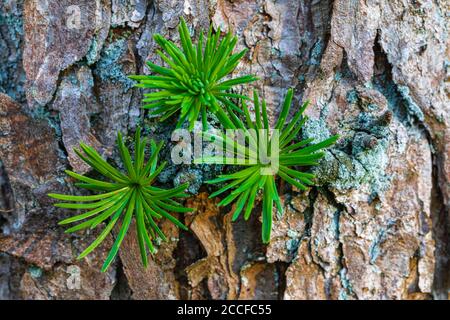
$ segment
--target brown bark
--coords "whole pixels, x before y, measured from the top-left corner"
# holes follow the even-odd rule
[[[449,251],[450,121],[446,58],[449,54],[448,25],[448,7],[445,1],[370,0],[346,1],[184,0],[87,1],[6,0],[0,4],[0,93],[0,128],[0,298],[80,299],[275,299],[447,299],[449,284]],[[271,242],[267,247],[260,242],[260,208],[255,208],[250,221],[231,222],[231,208],[218,209],[216,200],[207,199],[210,189],[200,185],[221,169],[169,165],[159,183],[170,187],[179,180],[193,182],[192,196],[185,204],[198,210],[181,218],[190,227],[190,232],[180,231],[168,223],[161,224],[171,241],[161,244],[147,269],[141,268],[135,234],[131,226],[116,263],[104,274],[98,271],[112,241],[112,237],[83,261],[75,258],[97,233],[66,235],[56,221],[72,213],[54,209],[46,194],[50,192],[77,192],[62,171],[71,167],[82,173],[89,169],[74,156],[72,149],[81,140],[93,145],[105,156],[115,159],[114,141],[117,130],[132,133],[139,121],[152,138],[169,140],[171,127],[148,119],[139,108],[142,91],[133,88],[127,74],[148,72],[144,65],[145,60],[158,61],[152,35],[157,32],[178,41],[176,27],[182,15],[195,34],[212,23],[215,29],[231,30],[239,36],[238,49],[249,48],[248,53],[234,74],[254,73],[261,79],[254,84],[266,97],[272,122],[278,116],[280,102],[289,86],[296,89],[295,106],[309,98],[312,102],[308,112],[310,119],[302,133],[303,137],[323,138],[336,133],[341,134],[341,141],[328,152],[316,170],[318,186],[305,193],[280,185],[285,212],[283,216],[275,215]]]

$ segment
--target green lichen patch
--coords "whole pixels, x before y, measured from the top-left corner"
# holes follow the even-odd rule
[[[307,62],[311,65],[317,66],[320,65],[321,58],[325,47],[322,39],[319,39],[314,45],[311,51],[310,58],[311,59]]]
[[[312,171],[318,180],[319,185],[328,185],[341,191],[358,188],[365,183],[369,185],[374,196],[387,189],[390,180],[385,171],[388,161],[387,151],[388,143],[387,139],[377,140],[377,144],[372,147],[367,147],[359,137],[354,140],[355,145],[352,149],[352,153],[350,154],[338,149],[331,150],[327,151],[325,157],[320,161],[320,165]]]
[[[324,119],[320,118],[321,119],[309,119],[304,125],[302,129],[302,138],[304,139],[308,139],[312,138],[316,142],[322,141],[330,136],[331,136],[330,132]]]
[[[96,61],[98,53],[99,48],[98,47],[98,41],[95,35],[92,41],[88,52],[86,56],[87,64],[90,65],[94,64]]]
[[[339,295],[339,299],[342,300],[347,300],[349,296],[353,296],[354,294],[352,286],[348,278],[347,271],[347,269],[346,268],[342,268],[339,273],[340,278],[343,289],[340,291]]]
[[[43,270],[40,268],[36,266],[30,266],[28,269],[28,271],[30,274],[32,278],[36,279],[41,277],[43,273]]]
[[[347,92],[347,94],[346,99],[349,104],[353,104],[357,103],[359,98],[358,96],[358,92],[354,89],[353,89]]]
[[[0,92],[5,93],[16,101],[21,102],[25,101],[25,88],[24,86],[26,78],[22,65],[22,45],[24,33],[23,24],[23,5],[21,0],[16,3],[14,2],[10,4],[8,2],[0,4],[0,88]]]
[[[416,117],[420,122],[424,121],[424,115],[422,111],[418,105],[415,102],[412,97],[411,97],[409,88],[405,86],[400,85],[397,87],[399,94],[403,97],[407,111],[411,116]]]
[[[360,188],[364,184],[369,185],[374,198],[388,188],[390,180],[385,172],[388,162],[388,156],[387,151],[389,144],[390,133],[389,129],[390,115],[375,116],[367,106],[363,107],[370,112],[360,112],[355,119],[349,119],[350,125],[342,132],[339,144],[326,151],[324,158],[320,160],[320,165],[311,170],[315,174],[318,185],[327,185],[341,191]],[[305,125],[302,134],[303,139],[312,138],[317,141],[331,134],[326,121],[328,107],[324,106],[319,119],[309,119]],[[350,90],[347,95],[348,104],[362,104],[356,90]],[[378,106],[374,105],[371,109],[378,110]]]
[[[124,93],[130,89],[134,86],[135,82],[128,77],[124,72],[120,61],[122,57],[128,49],[127,39],[121,39],[109,44],[102,52],[99,60],[96,65],[95,74],[103,81],[111,83],[118,83],[123,85]]]
[[[396,84],[389,75],[384,74],[374,79],[374,87],[386,97],[388,103],[388,107],[396,117],[399,120],[405,125],[410,126],[414,126],[418,121],[423,122],[425,118],[424,113],[412,97],[409,88],[406,86]]]

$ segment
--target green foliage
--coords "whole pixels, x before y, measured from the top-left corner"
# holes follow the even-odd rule
[[[235,221],[244,210],[244,220],[249,218],[255,203],[258,194],[262,189],[262,239],[264,243],[269,242],[272,225],[272,211],[274,201],[278,210],[282,212],[282,206],[276,184],[276,175],[289,184],[301,190],[313,185],[314,174],[303,172],[295,168],[317,165],[317,161],[325,155],[319,150],[331,146],[338,138],[337,134],[319,143],[313,143],[313,138],[297,142],[295,140],[307,117],[302,115],[309,103],[305,102],[289,123],[285,124],[290,108],[293,95],[293,90],[289,89],[285,98],[281,112],[274,128],[279,130],[278,170],[269,174],[262,172],[269,170],[272,162],[268,163],[267,159],[263,159],[258,151],[258,147],[265,146],[266,150],[262,154],[268,154],[268,160],[272,161],[276,155],[270,154],[272,143],[278,143],[273,140],[274,135],[269,133],[269,124],[266,109],[266,104],[264,100],[260,103],[258,95],[254,92],[255,121],[252,121],[248,110],[244,103],[245,123],[231,114],[235,127],[244,131],[248,141],[249,149],[239,141],[225,135],[209,135],[221,143],[231,147],[234,153],[234,157],[225,158],[217,156],[205,157],[199,162],[208,163],[233,164],[243,165],[245,169],[231,174],[221,175],[217,178],[207,182],[213,184],[228,182],[225,186],[213,193],[210,197],[215,197],[227,191],[232,190],[218,205],[225,206],[235,201],[236,205],[232,220]],[[236,158],[243,155],[244,164],[238,164]]]
[[[158,155],[163,143],[156,144],[153,140],[150,141],[151,153],[149,160],[145,163],[145,149],[148,142],[140,137],[140,129],[136,130],[134,146],[135,150],[133,162],[129,150],[125,147],[120,131],[118,134],[117,143],[121,159],[126,169],[125,173],[115,168],[104,160],[95,149],[80,142],[80,150],[74,149],[78,156],[93,169],[104,177],[104,180],[98,180],[66,170],[69,176],[79,181],[75,185],[82,188],[98,192],[98,194],[85,196],[76,196],[60,194],[49,194],[50,197],[69,202],[55,203],[56,207],[79,210],[84,209],[89,211],[61,221],[61,225],[80,223],[69,228],[66,232],[70,233],[88,228],[92,229],[109,218],[109,222],[95,241],[80,254],[78,259],[83,258],[95,249],[107,236],[120,219],[121,225],[115,241],[102,267],[102,271],[106,271],[116,255],[134,216],[136,220],[136,230],[143,264],[147,267],[147,247],[152,254],[156,251],[153,242],[158,236],[166,242],[166,237],[157,225],[157,220],[163,217],[168,219],[180,228],[187,230],[185,226],[171,215],[167,211],[180,212],[188,212],[192,210],[182,206],[171,198],[187,197],[183,192],[189,184],[183,184],[176,188],[165,190],[152,185],[155,179],[165,166],[165,163],[157,167]]]
[[[277,187],[277,177],[302,191],[313,185],[314,175],[303,171],[305,167],[317,165],[324,154],[321,150],[334,144],[339,139],[336,135],[315,144],[313,139],[295,140],[307,119],[303,114],[309,103],[304,103],[288,124],[286,124],[293,96],[293,90],[289,89],[285,98],[280,115],[272,131],[269,125],[265,100],[260,101],[257,92],[253,93],[255,116],[254,122],[245,103],[249,98],[234,91],[236,86],[256,81],[257,77],[250,75],[233,78],[228,78],[247,51],[233,52],[238,39],[229,32],[222,38],[210,28],[206,36],[201,30],[197,43],[193,44],[185,22],[182,18],[178,28],[181,42],[180,48],[159,34],[154,35],[155,40],[161,48],[157,53],[167,66],[162,66],[147,62],[152,75],[135,75],[129,77],[138,81],[137,87],[149,89],[153,92],[144,94],[145,108],[163,121],[178,113],[177,129],[187,120],[190,131],[201,115],[204,130],[208,129],[207,111],[214,113],[225,129],[241,129],[246,138],[238,141],[224,134],[215,135],[205,132],[207,136],[232,149],[233,157],[205,157],[195,162],[209,164],[231,164],[245,167],[239,171],[219,176],[207,183],[224,185],[209,197],[213,197],[229,192],[218,204],[224,206],[235,202],[233,221],[239,218],[243,211],[244,220],[248,220],[257,200],[262,194],[262,239],[264,243],[269,243],[272,224],[274,202],[279,212],[283,210]],[[189,212],[193,210],[182,206],[172,198],[188,197],[183,191],[188,187],[187,183],[172,189],[157,188],[153,183],[166,164],[157,166],[158,155],[163,143],[150,142],[150,158],[145,163],[145,149],[148,141],[141,139],[139,128],[135,136],[133,160],[119,132],[117,139],[118,150],[125,169],[120,171],[103,159],[92,147],[80,142],[80,150],[75,150],[76,154],[101,176],[100,180],[66,170],[67,175],[79,181],[74,185],[96,192],[92,195],[78,196],[59,194],[48,194],[53,198],[64,201],[54,205],[58,207],[86,211],[61,221],[61,225],[77,223],[66,231],[70,233],[88,228],[92,229],[105,222],[105,227],[97,238],[78,256],[79,260],[92,252],[110,233],[118,223],[118,235],[102,267],[105,272],[115,257],[134,217],[142,261],[145,267],[148,263],[147,250],[152,254],[156,251],[153,242],[156,238],[167,239],[156,223],[159,219],[166,218],[182,229],[188,229],[168,212]],[[242,108],[234,104],[235,100],[240,100]]]
[[[160,115],[162,121],[180,111],[177,127],[181,126],[185,120],[189,121],[189,130],[193,129],[195,122],[201,113],[204,131],[207,127],[207,109],[214,113],[226,128],[233,125],[222,106],[230,111],[243,112],[230,99],[244,99],[248,97],[230,92],[232,88],[238,85],[251,82],[258,78],[248,75],[227,80],[223,79],[232,72],[246,53],[246,49],[234,54],[233,50],[238,40],[229,32],[223,39],[219,40],[220,34],[220,29],[214,34],[211,27],[206,37],[202,30],[197,44],[193,44],[185,22],[182,18],[178,28],[182,47],[178,48],[175,44],[159,34],[155,34],[154,38],[164,52],[158,50],[157,53],[167,65],[168,67],[159,66],[151,62],[147,62],[148,67],[155,75],[140,75],[130,76],[130,78],[139,81],[137,87],[156,89],[157,91],[144,94],[145,98],[142,100],[146,103],[143,107],[151,110],[151,115]]]

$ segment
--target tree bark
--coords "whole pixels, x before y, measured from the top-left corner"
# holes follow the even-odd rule
[[[449,285],[450,107],[448,89],[448,6],[445,0],[325,0],[321,1],[261,0],[110,0],[5,0],[0,5],[0,299],[396,299],[448,299]],[[172,123],[160,124],[139,109],[142,93],[126,75],[147,72],[145,60],[160,62],[152,36],[157,32],[178,42],[177,24],[184,16],[194,36],[212,24],[214,29],[231,30],[239,37],[238,49],[250,49],[234,74],[255,74],[261,79],[253,84],[267,100],[270,121],[276,121],[284,95],[288,87],[295,87],[294,112],[302,101],[312,101],[301,137],[319,139],[337,133],[342,137],[314,170],[318,185],[305,193],[280,184],[285,212],[281,217],[276,211],[270,245],[261,244],[260,207],[255,208],[250,221],[231,222],[232,207],[217,208],[218,199],[207,199],[211,190],[202,183],[221,171],[220,167],[169,165],[158,181],[167,188],[185,181],[192,182],[186,206],[198,209],[179,218],[191,229],[187,233],[164,221],[161,226],[171,241],[161,244],[146,270],[141,266],[135,232],[128,233],[117,260],[105,274],[99,271],[114,238],[110,236],[102,246],[82,261],[75,258],[99,232],[66,235],[56,222],[72,213],[54,209],[47,192],[78,192],[63,172],[69,168],[84,174],[90,169],[76,158],[73,149],[81,139],[111,159],[118,159],[113,146],[117,131],[131,134],[139,123],[149,137],[167,142],[162,157],[170,157]],[[248,85],[242,92],[249,94],[252,89]]]

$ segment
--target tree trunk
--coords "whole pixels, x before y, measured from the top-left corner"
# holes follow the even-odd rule
[[[5,0],[0,5],[0,93],[0,138],[0,298],[45,299],[384,299],[448,299],[449,279],[450,114],[447,78],[448,37],[448,7],[445,0],[325,0],[321,1],[199,0],[60,0]],[[145,60],[160,62],[152,36],[157,32],[178,41],[177,24],[183,15],[195,37],[201,28],[230,29],[239,37],[238,49],[250,49],[235,74],[255,73],[260,79],[253,85],[266,97],[272,122],[278,116],[280,101],[289,87],[295,87],[295,110],[302,101],[310,100],[309,119],[301,137],[322,138],[337,133],[342,137],[314,170],[319,185],[304,193],[280,184],[285,213],[281,216],[276,211],[270,245],[261,244],[260,207],[255,209],[250,221],[231,222],[231,207],[217,208],[218,199],[207,199],[211,190],[202,183],[221,171],[218,167],[169,165],[160,178],[160,184],[170,187],[182,181],[191,181],[187,205],[198,210],[179,218],[191,229],[185,232],[164,221],[161,226],[171,241],[162,244],[146,270],[141,265],[135,233],[128,232],[117,260],[105,274],[99,271],[113,240],[113,236],[84,260],[75,259],[99,231],[67,235],[57,222],[71,213],[53,208],[48,192],[77,192],[64,169],[85,173],[89,168],[78,160],[72,150],[81,139],[98,149],[105,157],[118,158],[113,146],[117,130],[131,134],[139,123],[149,137],[166,141],[165,156],[170,157],[172,123],[160,125],[140,110],[142,93],[126,75],[147,72]]]

